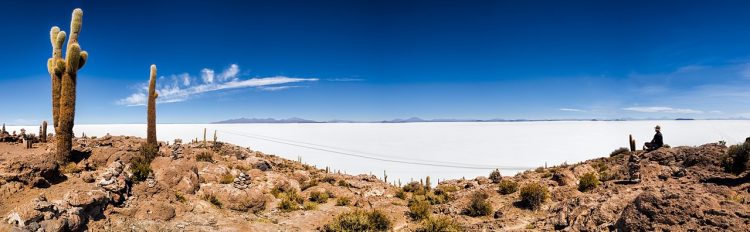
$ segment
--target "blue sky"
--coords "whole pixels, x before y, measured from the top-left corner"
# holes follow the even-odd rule
[[[0,4],[5,11],[0,17],[5,34],[0,39],[5,46],[1,55],[0,91],[6,98],[0,106],[0,121],[12,124],[34,124],[51,118],[50,81],[45,65],[51,53],[48,35],[50,27],[56,25],[68,32],[71,11],[78,6],[85,12],[80,44],[90,55],[86,67],[79,71],[76,123],[145,123],[145,109],[140,98],[152,64],[158,65],[160,100],[157,119],[161,123],[209,122],[241,117],[376,120],[417,116],[422,118],[537,119],[566,118],[719,118],[750,117],[750,17],[746,17],[750,3],[743,1],[617,1],[283,1],[78,1],[7,1]]]

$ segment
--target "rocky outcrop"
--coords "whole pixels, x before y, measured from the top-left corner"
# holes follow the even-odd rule
[[[678,230],[681,228],[690,228],[702,231],[742,231],[749,228],[746,219],[741,218],[732,211],[723,210],[719,200],[704,194],[674,192],[667,190],[655,191],[657,190],[650,190],[640,194],[626,207],[617,221],[617,229],[624,231],[665,231]]]
[[[60,172],[57,163],[53,160],[45,157],[50,157],[46,154],[34,157],[28,157],[18,158],[0,163],[0,179],[6,182],[20,182],[26,185],[30,185],[36,187],[47,187],[53,182],[58,181],[64,178]]]
[[[33,200],[30,206],[20,208],[9,214],[6,218],[7,222],[13,225],[21,231],[84,231],[89,220],[96,219],[102,217],[104,208],[107,206],[108,201],[107,192],[100,190],[92,190],[88,191],[74,191],[67,193],[61,201],[49,202],[43,194]]]

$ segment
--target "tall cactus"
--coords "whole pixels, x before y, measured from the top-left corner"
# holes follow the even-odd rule
[[[158,97],[158,93],[156,91],[156,83],[157,69],[155,64],[152,64],[150,68],[150,75],[148,95],[147,118],[147,143],[153,147],[157,147],[156,130],[156,98]]]
[[[52,46],[52,56],[48,61],[48,72],[50,73],[52,85],[52,96],[53,124],[55,128],[56,136],[55,142],[56,146],[55,159],[60,162],[66,162],[71,155],[75,110],[77,71],[83,67],[88,57],[87,52],[81,50],[78,39],[81,30],[83,11],[78,8],[73,11],[70,28],[70,38],[68,39],[66,55],[64,60],[62,56],[62,47],[66,37],[66,33],[55,26],[50,29],[50,39]]]

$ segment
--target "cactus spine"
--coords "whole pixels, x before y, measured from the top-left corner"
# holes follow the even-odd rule
[[[70,155],[72,147],[73,130],[75,113],[77,71],[83,67],[88,57],[87,52],[81,50],[78,39],[81,30],[83,11],[77,8],[73,11],[70,28],[70,37],[68,40],[67,49],[65,58],[62,57],[62,47],[66,37],[66,33],[55,26],[50,29],[50,39],[52,46],[52,56],[48,61],[48,72],[50,73],[52,85],[52,98],[53,120],[57,139],[55,140],[56,146],[55,159],[60,162],[66,162]]]
[[[156,81],[157,69],[155,64],[150,65],[150,76],[148,94],[147,119],[147,143],[153,147],[157,147],[156,130],[156,98],[159,96],[155,89],[156,87]]]

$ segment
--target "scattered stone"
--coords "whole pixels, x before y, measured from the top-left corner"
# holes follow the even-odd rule
[[[271,164],[268,162],[264,160],[255,164],[254,166],[256,169],[260,169],[262,171],[269,171],[273,169]]]

